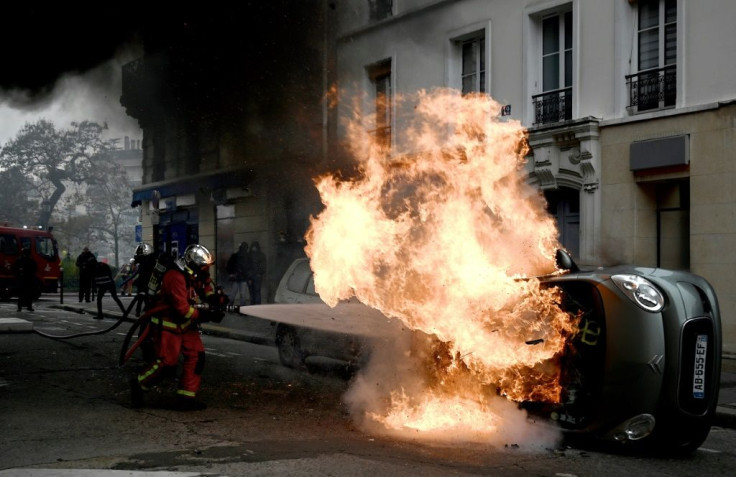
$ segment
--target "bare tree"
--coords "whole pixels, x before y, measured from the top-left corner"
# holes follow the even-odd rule
[[[137,216],[136,211],[130,207],[132,190],[125,172],[114,164],[108,156],[99,156],[93,161],[97,175],[96,179],[88,184],[85,205],[92,220],[91,229],[96,233],[98,240],[112,244],[116,267],[120,267],[121,240],[127,234],[131,234],[130,238],[132,243],[132,234]]]
[[[19,225],[37,225],[34,223],[39,203],[30,198],[28,192],[31,184],[18,167],[11,167],[0,171],[0,202],[2,206],[0,209],[0,224]]]
[[[95,181],[96,172],[92,164],[94,157],[105,156],[112,146],[110,141],[103,140],[101,134],[105,127],[91,121],[73,122],[69,130],[57,130],[52,122],[43,119],[33,123],[28,123],[21,129],[16,137],[8,142],[0,153],[0,168],[16,168],[25,177],[36,183],[35,193],[42,197],[36,223],[46,229],[49,225],[52,215],[70,183],[79,184]]]

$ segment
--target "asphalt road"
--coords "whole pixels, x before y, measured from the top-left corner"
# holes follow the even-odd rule
[[[325,363],[306,372],[282,367],[271,341],[271,325],[233,315],[203,336],[208,355],[201,396],[209,405],[207,410],[184,414],[172,409],[173,383],[148,396],[145,409],[130,407],[127,380],[140,362],[135,359],[120,368],[117,361],[123,338],[130,325],[126,322],[108,333],[88,335],[69,340],[52,340],[33,333],[0,333],[0,477],[31,475],[86,475],[125,476],[164,475],[354,475],[358,476],[393,475],[547,475],[551,476],[678,475],[730,475],[736,463],[736,430],[726,427],[715,427],[703,447],[690,457],[671,459],[619,454],[592,447],[572,447],[563,443],[539,448],[519,439],[500,445],[454,442],[430,442],[413,438],[392,438],[362,430],[347,408],[344,396],[355,378],[335,364]],[[93,320],[90,314],[61,309],[56,302],[44,299],[32,313],[15,313],[14,303],[0,303],[0,317],[23,317],[45,333],[62,335],[100,332],[114,324],[113,313],[103,321]],[[235,335],[252,336],[252,340],[232,339]],[[78,310],[79,303],[65,304]]]

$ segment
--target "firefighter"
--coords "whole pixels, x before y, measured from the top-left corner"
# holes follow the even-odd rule
[[[157,254],[154,253],[154,249],[150,244],[143,242],[136,247],[133,260],[136,265],[136,270],[135,274],[132,278],[132,283],[135,285],[137,294],[139,295],[136,307],[135,316],[139,317],[142,309],[147,309],[144,307],[147,296],[150,277],[157,260]]]
[[[203,245],[189,245],[181,258],[171,262],[161,277],[152,276],[151,281],[160,283],[152,299],[150,324],[154,338],[155,359],[143,367],[141,372],[131,379],[131,399],[134,407],[142,407],[144,392],[154,386],[167,374],[167,370],[176,369],[181,354],[183,358],[181,374],[178,381],[177,400],[177,409],[187,411],[207,408],[204,403],[195,398],[199,389],[205,357],[205,353],[199,330],[199,324],[208,321],[220,322],[225,312],[207,308],[206,304],[210,298],[216,298],[214,285],[209,276],[208,269],[214,260],[212,254]]]

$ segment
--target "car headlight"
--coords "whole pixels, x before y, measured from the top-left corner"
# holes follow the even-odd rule
[[[611,277],[613,281],[620,290],[639,306],[645,310],[651,312],[657,312],[661,311],[665,303],[664,297],[654,284],[642,277],[637,275],[630,275],[614,275]]]

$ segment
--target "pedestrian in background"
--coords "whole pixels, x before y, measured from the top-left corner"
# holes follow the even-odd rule
[[[95,271],[95,282],[97,290],[97,316],[94,318],[99,320],[103,319],[102,306],[102,300],[105,293],[109,292],[119,307],[122,313],[125,313],[125,309],[117,294],[115,282],[113,278],[111,269],[108,264],[101,262],[96,262]]]
[[[132,296],[133,280],[136,270],[136,264],[134,258],[131,258],[127,264],[123,264],[114,279],[117,284],[118,277],[121,281],[120,286],[120,296]]]
[[[231,283],[229,296],[230,302],[234,304],[237,296],[240,306],[245,306],[247,303],[247,273],[249,266],[250,257],[247,242],[242,242],[239,247],[238,251],[232,254],[226,265],[226,271],[228,274],[228,278]]]
[[[257,241],[253,241],[250,247],[247,274],[246,274],[250,298],[250,304],[252,305],[261,304],[261,289],[263,277],[266,271],[266,259],[265,254],[261,251],[259,243]]]
[[[13,268],[14,273],[17,280],[18,294],[19,294],[17,311],[21,311],[24,305],[28,311],[34,311],[32,304],[36,290],[36,279],[37,265],[35,261],[31,256],[30,249],[24,248],[21,255],[14,263]]]
[[[91,301],[90,296],[91,296],[93,283],[95,272],[96,258],[86,245],[81,253],[76,260],[76,265],[79,272],[79,302],[81,303],[83,300],[88,303]]]

